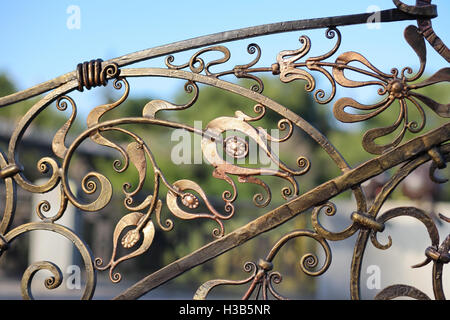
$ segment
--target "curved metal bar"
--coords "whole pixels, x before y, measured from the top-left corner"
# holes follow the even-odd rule
[[[446,61],[450,63],[450,50],[436,34],[433,29],[432,24],[430,19],[425,17],[418,17],[417,24],[423,36],[429,43]],[[415,15],[422,13],[433,14],[433,13],[437,15],[437,10],[436,6],[431,4],[431,0],[416,0],[416,5],[414,6],[407,5],[403,3],[399,0],[392,0],[398,9],[408,14]]]
[[[136,52],[102,62],[101,64],[102,68],[112,63],[116,63],[120,67],[146,60],[191,49],[227,42],[267,35],[279,33],[311,29],[325,28],[335,26],[362,24],[366,23],[371,13],[349,15],[323,18],[298,20],[268,24],[211,34],[148,49]],[[79,72],[76,70],[42,83],[25,90],[6,96],[0,98],[0,107],[19,102],[46,92],[74,80],[77,80]],[[389,9],[380,12],[380,22],[388,22],[408,20],[415,20],[419,17],[404,12],[398,9]],[[427,16],[428,12],[423,12],[420,17],[433,18],[437,16],[433,13]]]
[[[181,70],[174,70],[158,68],[128,68],[121,70],[121,76],[128,77],[141,77],[145,76],[168,77],[182,79],[207,84],[213,86],[244,96],[269,108],[278,113],[282,116],[288,119],[304,131],[316,141],[329,155],[337,165],[342,172],[350,168],[342,156],[324,135],[305,120],[297,114],[271,99],[254,91],[244,88],[236,84],[218,79],[199,74],[189,72]]]
[[[42,230],[51,231],[59,234],[71,241],[75,245],[82,257],[86,273],[86,282],[85,289],[81,298],[85,300],[91,299],[94,293],[96,285],[96,274],[93,263],[93,257],[91,251],[83,241],[72,231],[66,227],[54,223],[38,222],[33,222],[31,223],[23,224],[7,233],[4,237],[5,241],[9,244],[16,238],[22,234],[37,230]],[[34,273],[43,268],[49,268],[49,262],[41,263],[37,262],[28,268],[25,273],[22,283],[22,290],[25,298],[32,298],[29,287]],[[50,289],[58,285],[53,284],[49,287],[49,283],[47,281],[46,286]]]

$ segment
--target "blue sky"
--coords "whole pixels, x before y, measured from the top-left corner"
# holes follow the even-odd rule
[[[366,12],[369,7],[375,5],[385,10],[394,7],[391,0],[376,1],[372,0],[338,1],[332,0],[298,1],[236,0],[222,1],[108,1],[52,0],[30,1],[17,0],[0,2],[0,26],[2,42],[0,53],[0,72],[6,72],[15,82],[19,89],[24,89],[75,69],[77,63],[97,58],[107,59],[159,45],[212,33],[268,23]],[[381,25],[381,29],[369,29],[366,25],[341,27],[343,42],[339,52],[354,50],[362,53],[378,68],[387,72],[393,67],[412,66],[416,71],[418,59],[403,39],[403,30],[409,24],[416,24],[412,20]],[[312,54],[327,52],[335,42],[325,38],[323,29],[262,37],[230,44],[233,65],[247,63],[253,59],[246,51],[246,45],[254,41],[261,46],[263,54],[259,66],[267,66],[273,63],[278,51],[299,48],[298,37],[303,34],[310,36],[312,43]],[[434,0],[438,7],[439,17],[432,21],[436,31],[446,43],[450,44],[450,0]],[[155,80],[134,86],[132,93],[138,95],[148,94],[168,99],[179,87]],[[428,61],[427,72],[432,73],[445,66],[446,62],[428,46]],[[80,29],[69,29],[66,23],[70,15],[66,10],[71,4],[80,7]],[[161,60],[144,62],[140,66],[161,66]],[[177,55],[175,61],[181,63],[190,55]],[[416,1],[404,1],[410,5]]]

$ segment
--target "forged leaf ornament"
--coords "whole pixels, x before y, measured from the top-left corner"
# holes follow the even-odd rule
[[[298,157],[297,162],[300,170],[292,170],[285,165],[271,149],[269,143],[273,141],[277,143],[288,139],[292,134],[292,124],[286,120],[291,129],[284,139],[275,139],[266,133],[266,131],[259,128],[258,129],[249,124],[250,121],[259,120],[260,117],[253,118],[246,115],[242,112],[238,111],[235,117],[220,117],[213,120],[208,123],[205,130],[209,135],[202,137],[202,150],[204,157],[215,169],[213,175],[228,182],[233,188],[234,195],[237,191],[229,175],[235,175],[240,177],[239,182],[246,182],[251,181],[261,185],[267,190],[264,183],[260,183],[261,180],[249,179],[246,177],[252,177],[256,175],[270,175],[279,177],[288,181],[291,185],[292,189],[286,188],[282,190],[282,194],[286,199],[291,196],[298,195],[298,185],[294,177],[302,175],[308,172],[310,165],[309,160],[304,157]],[[262,152],[269,158],[271,163],[269,167],[252,168],[248,168],[237,165],[230,161],[248,156],[249,144],[246,139],[250,139],[254,141],[258,148],[258,152]],[[224,153],[219,152],[220,142],[222,142]],[[261,106],[256,105],[254,110],[260,110]],[[223,133],[229,135],[224,139],[222,139]],[[245,138],[241,138],[238,134],[243,134]],[[285,122],[281,122],[283,127],[286,127]]]
[[[155,231],[152,221],[146,219],[147,216],[139,212],[132,212],[120,219],[115,228],[113,236],[113,251],[110,261],[102,267],[103,261],[100,257],[95,259],[95,266],[97,270],[105,270],[109,269],[109,275],[112,282],[119,282],[122,278],[121,273],[113,273],[117,265],[122,262],[142,254],[147,251],[153,242]],[[116,257],[118,245],[120,244],[124,249],[133,249],[142,238],[141,245],[129,253],[121,257]],[[161,210],[161,202],[159,201],[156,210]]]
[[[234,207],[229,203],[226,204],[225,209],[227,211],[227,215],[220,214],[218,211],[217,212],[208,200],[206,195],[198,184],[190,180],[178,180],[173,185],[176,190],[180,192],[180,196],[170,191],[167,193],[166,200],[169,210],[177,217],[181,219],[188,220],[203,218],[215,220],[219,225],[220,229],[214,229],[212,234],[216,237],[220,237],[224,235],[224,227],[221,220],[230,219],[234,213]],[[207,213],[193,213],[183,210],[178,204],[179,197],[184,207],[191,209],[196,209],[199,205],[199,200],[197,196],[190,192],[184,192],[187,190],[191,190],[196,192],[202,199],[209,212]]]
[[[372,105],[363,105],[351,98],[342,98],[335,102],[333,109],[335,117],[341,122],[354,122],[365,121],[388,109],[397,100],[400,106],[400,113],[395,123],[389,126],[367,130],[363,138],[363,146],[369,153],[380,154],[393,147],[397,146],[402,140],[407,130],[413,133],[420,132],[425,126],[425,113],[417,98],[441,117],[449,117],[450,105],[440,104],[431,99],[411,90],[424,87],[441,82],[450,81],[450,75],[449,68],[442,69],[428,79],[419,83],[411,84],[422,76],[426,66],[426,49],[424,40],[415,26],[408,26],[405,30],[404,37],[419,57],[420,63],[420,69],[414,76],[408,77],[412,72],[410,67],[403,68],[399,75],[398,69],[392,69],[390,74],[384,73],[376,68],[363,56],[354,52],[347,52],[340,55],[337,59],[333,72],[336,82],[345,87],[356,87],[374,85],[380,86],[378,94],[387,96],[381,101]],[[348,79],[344,74],[345,69],[357,70],[349,67],[349,63],[355,61],[360,62],[372,71],[366,71],[358,70],[359,72],[377,79],[373,81],[356,81]],[[391,142],[384,145],[375,144],[376,139],[393,133],[403,123],[401,131]],[[408,120],[408,104],[412,104],[417,110],[421,118],[420,123]],[[346,107],[369,112],[356,114],[345,112]]]

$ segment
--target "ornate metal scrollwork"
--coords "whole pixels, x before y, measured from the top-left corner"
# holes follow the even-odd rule
[[[188,255],[160,269],[116,298],[136,298],[190,269],[224,253],[312,208],[310,229],[295,230],[284,235],[263,259],[245,264],[243,269],[251,275],[243,280],[212,280],[205,283],[195,293],[194,299],[205,299],[213,288],[222,285],[250,285],[243,297],[286,299],[274,287],[282,281],[282,274],[273,270],[273,259],[289,240],[307,237],[316,241],[325,253],[325,261],[319,266],[318,257],[312,252],[300,258],[300,269],[309,276],[320,276],[328,270],[332,256],[329,241],[340,241],[357,234],[351,267],[350,291],[352,299],[359,299],[361,266],[368,240],[379,250],[388,250],[392,243],[390,236],[387,244],[379,243],[377,236],[392,219],[401,216],[413,217],[426,227],[431,243],[425,250],[425,261],[414,266],[418,268],[433,262],[433,286],[435,299],[445,299],[442,281],[443,265],[449,262],[450,235],[441,244],[435,221],[424,211],[414,207],[398,207],[379,214],[385,201],[402,180],[422,164],[431,161],[430,176],[435,182],[447,182],[434,176],[435,170],[445,168],[450,158],[450,127],[448,123],[402,144],[406,132],[419,133],[425,128],[426,116],[425,105],[441,118],[449,118],[450,105],[439,103],[417,92],[421,88],[450,80],[450,68],[446,67],[424,80],[420,80],[426,68],[426,39],[446,58],[448,49],[435,38],[430,25],[426,28],[424,22],[436,16],[435,7],[419,5],[412,8],[394,0],[398,8],[384,12],[383,22],[417,18],[420,27],[408,26],[403,36],[419,58],[421,68],[414,74],[410,67],[383,72],[373,65],[361,54],[353,51],[341,53],[332,61],[327,61],[340,50],[342,35],[337,26],[363,22],[365,15],[352,17],[336,17],[331,25],[329,20],[304,21],[298,25],[289,23],[258,27],[191,40],[178,44],[104,62],[100,59],[78,64],[76,71],[65,77],[35,89],[0,98],[0,107],[49,91],[30,108],[20,120],[10,138],[7,153],[0,152],[0,178],[4,181],[6,193],[0,224],[0,255],[11,247],[15,239],[25,233],[38,230],[55,232],[70,240],[81,254],[87,276],[83,298],[93,298],[97,272],[108,271],[110,280],[117,284],[123,277],[116,269],[119,264],[149,251],[160,228],[164,232],[172,231],[177,219],[185,220],[195,227],[194,219],[208,219],[214,222],[211,242]],[[362,148],[376,156],[353,169],[325,135],[298,114],[263,94],[264,84],[260,72],[275,76],[283,83],[306,81],[305,88],[319,104],[329,104],[335,99],[338,86],[352,88],[376,85],[381,101],[371,105],[364,105],[349,97],[340,98],[332,104],[335,119],[345,123],[367,121],[388,110],[397,102],[401,110],[394,123],[385,127],[369,129],[362,137]],[[72,231],[57,223],[70,204],[84,212],[97,212],[105,209],[112,199],[115,187],[105,173],[90,171],[81,178],[81,191],[88,199],[75,195],[69,183],[70,165],[81,145],[88,140],[100,148],[109,148],[121,156],[111,164],[115,173],[122,174],[132,165],[138,174],[136,186],[126,181],[119,190],[125,214],[118,219],[111,237],[112,251],[109,257],[94,257],[87,244]],[[210,200],[212,196],[196,181],[182,177],[172,180],[160,169],[158,154],[152,153],[152,145],[132,130],[130,125],[179,129],[201,136],[201,153],[212,169],[212,177],[227,183],[220,202]],[[280,51],[269,66],[259,66],[262,50],[258,44],[250,43],[246,50],[254,59],[227,70],[217,71],[232,58],[230,50],[219,43],[279,32],[318,28],[326,28],[325,36],[334,42],[332,49],[320,56],[308,57],[313,42],[305,34],[300,37],[300,48]],[[39,185],[29,181],[17,153],[25,134],[35,118],[54,102],[59,111],[71,110],[70,116],[54,135],[51,144],[53,154],[42,158],[36,163],[38,174],[47,174],[47,180]],[[224,115],[212,119],[202,128],[164,119],[160,111],[176,112],[195,107],[201,92],[200,85],[211,86],[251,100],[253,104],[253,116],[237,109],[234,116]],[[187,103],[177,104],[162,99],[153,99],[144,104],[139,116],[105,120],[113,111],[121,108],[128,98],[133,77],[162,77],[184,80],[184,91],[191,97]],[[316,143],[342,173],[310,190],[302,191],[302,179],[307,179],[313,162],[307,155],[296,154],[295,169],[285,164],[271,147],[272,143],[283,143],[291,139],[296,129],[302,131]],[[225,231],[225,222],[235,216],[239,185],[235,182],[258,185],[262,192],[254,194],[253,203],[257,208],[267,208],[272,201],[273,191],[265,179],[268,175],[288,184],[279,191],[284,203],[231,232]],[[69,143],[67,137],[77,117],[77,106],[69,92],[108,85],[108,80],[121,95],[117,100],[92,108],[86,118],[86,129]],[[50,210],[50,202],[44,199],[34,208],[39,220],[11,228],[17,203],[16,187],[31,193],[46,193],[56,188],[61,189],[60,206],[56,214],[50,217],[44,214]],[[350,189],[356,201],[356,208],[349,216],[352,223],[340,232],[330,231],[321,224],[318,217],[324,212],[330,219],[338,213],[332,198]],[[27,268],[22,279],[23,298],[32,298],[31,283],[36,272],[44,268],[54,275],[44,282],[48,290],[58,287],[62,281],[61,269],[51,261],[37,261]],[[372,177],[398,165],[402,165],[384,185],[370,206],[360,185]],[[393,285],[382,290],[375,299],[390,299],[402,296],[424,299],[430,298],[420,290],[408,285]],[[252,142],[273,164],[268,168],[259,163],[248,167],[237,161],[248,159]],[[277,137],[256,125],[257,121],[265,119],[268,110],[280,118],[275,126],[284,136]],[[127,64],[152,58],[165,55],[165,67],[124,68]],[[192,49],[198,49],[187,62],[177,65],[174,53]],[[249,88],[223,79],[225,75],[248,79],[254,84]],[[327,79],[331,86],[330,92],[317,88],[316,73]],[[394,133],[397,129],[401,131],[388,143],[379,146],[374,140]],[[366,81],[349,79],[347,71],[372,78]],[[409,118],[409,108],[416,108],[420,118],[417,122]],[[220,58],[208,62],[208,54],[219,54]],[[145,194],[144,184],[150,180],[151,191]],[[162,218],[163,207],[174,216]],[[125,137],[120,142],[113,139],[115,133]],[[346,108],[352,108],[365,113],[349,113]],[[443,222],[449,219],[441,215]]]
[[[316,268],[318,264],[318,259],[316,255],[312,253],[308,253],[301,257],[299,265],[302,271],[306,274],[312,276],[319,276],[327,270],[331,263],[331,250],[326,240],[316,233],[309,230],[295,230],[282,237],[273,247],[265,259],[260,259],[257,264],[248,261],[243,268],[247,272],[253,271],[253,275],[246,279],[237,281],[223,280],[212,280],[207,282],[200,286],[194,296],[194,299],[199,300],[205,299],[212,289],[221,285],[241,285],[250,283],[250,287],[241,299],[247,300],[253,295],[257,299],[261,296],[263,300],[268,300],[268,292],[275,298],[281,300],[287,299],[276,291],[272,284],[279,284],[282,280],[282,275],[278,272],[272,271],[273,267],[273,260],[277,254],[286,243],[292,239],[303,237],[308,237],[313,239],[321,245],[325,253],[325,261],[319,270],[313,271],[312,269]]]

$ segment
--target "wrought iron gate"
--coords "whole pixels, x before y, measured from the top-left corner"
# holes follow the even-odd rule
[[[284,22],[224,32],[183,41],[130,54],[107,61],[98,59],[78,64],[76,70],[26,90],[0,98],[0,106],[4,107],[46,93],[19,121],[9,140],[8,150],[0,153],[0,175],[7,191],[0,226],[0,255],[13,246],[16,239],[31,231],[44,230],[55,232],[69,239],[81,254],[87,279],[82,299],[91,299],[95,294],[97,272],[107,271],[112,282],[119,282],[123,276],[114,270],[120,263],[143,254],[151,248],[156,232],[169,232],[180,219],[189,221],[195,229],[195,219],[211,219],[216,225],[211,242],[152,273],[116,297],[120,299],[135,299],[191,269],[225,253],[311,209],[310,229],[298,229],[285,234],[260,261],[244,264],[249,276],[242,280],[211,280],[200,286],[193,295],[195,299],[205,299],[215,287],[223,285],[248,285],[243,298],[285,298],[275,290],[281,280],[281,274],[273,270],[273,260],[282,247],[292,239],[307,237],[316,241],[325,252],[325,261],[319,266],[318,256],[310,252],[300,259],[301,270],[309,276],[319,276],[326,272],[331,263],[332,253],[328,242],[343,240],[357,234],[351,265],[350,291],[352,299],[360,299],[361,266],[368,242],[382,251],[390,248],[392,241],[382,245],[377,238],[390,220],[400,216],[410,216],[420,221],[427,229],[431,243],[425,244],[424,261],[413,267],[418,268],[433,263],[432,278],[435,299],[444,299],[443,268],[449,262],[450,235],[441,241],[434,219],[427,213],[415,207],[399,207],[382,212],[383,204],[400,182],[421,165],[431,161],[430,178],[437,183],[447,182],[434,176],[436,170],[445,168],[450,158],[450,127],[448,123],[405,142],[405,133],[420,134],[425,125],[427,109],[444,118],[450,117],[449,104],[441,104],[416,91],[421,88],[450,80],[450,68],[445,67],[423,81],[427,58],[425,39],[449,63],[450,52],[434,32],[430,21],[437,16],[437,8],[428,0],[417,0],[416,7],[394,0],[396,8],[380,12],[381,23],[417,19],[417,26],[409,25],[404,32],[404,38],[420,60],[420,68],[414,73],[411,68],[393,69],[386,73],[370,63],[362,54],[355,52],[339,52],[342,36],[338,26],[366,23],[370,13],[334,17]],[[57,223],[70,203],[83,212],[97,212],[106,207],[113,196],[113,185],[102,172],[89,172],[81,179],[82,192],[96,196],[91,202],[85,202],[75,195],[69,184],[69,167],[81,144],[90,139],[101,148],[110,148],[120,152],[122,159],[114,162],[114,170],[121,174],[131,163],[138,171],[138,184],[133,191],[130,183],[122,187],[125,214],[117,223],[112,235],[113,251],[107,262],[95,257],[86,243],[75,232]],[[392,109],[391,105],[398,105],[400,112],[395,123],[369,129],[362,135],[362,146],[373,158],[353,168],[323,134],[298,114],[264,95],[264,80],[259,74],[271,75],[284,83],[301,81],[319,104],[333,104],[334,117],[344,123],[363,122]],[[182,179],[170,182],[158,165],[158,155],[152,153],[150,145],[130,129],[130,124],[181,129],[200,136],[202,153],[214,169],[213,176],[229,185],[222,195],[222,211],[210,201],[206,192],[194,180]],[[300,37],[299,47],[281,50],[269,66],[258,66],[262,48],[252,42],[246,50],[254,57],[251,62],[218,72],[214,71],[230,59],[231,52],[223,43],[259,36],[311,29],[326,29],[325,36],[335,44],[331,50],[318,56],[308,56],[313,42],[305,35]],[[38,115],[55,102],[58,110],[72,109],[71,116],[52,138],[53,155],[42,158],[37,165],[40,173],[49,175],[45,183],[37,185],[27,179],[17,153],[24,133]],[[210,86],[250,99],[254,104],[254,116],[237,110],[234,116],[223,116],[216,118],[200,129],[183,123],[166,120],[157,113],[164,110],[176,111],[194,107],[201,90],[199,85]],[[295,170],[283,163],[271,149],[270,142],[282,143],[290,139],[294,130],[301,130],[318,144],[342,173],[302,194],[299,189],[298,177],[307,176],[313,162],[305,155],[298,156]],[[185,80],[185,90],[194,96],[188,103],[179,105],[163,100],[151,100],[142,107],[141,116],[102,120],[103,116],[126,101],[130,88],[129,79],[136,77],[159,77]],[[272,191],[264,180],[267,175],[284,180],[289,185],[281,190],[285,203],[234,230],[225,231],[225,221],[234,217],[238,186],[235,182],[256,184],[265,192],[254,196],[255,207],[266,207],[271,201]],[[81,91],[107,85],[110,80],[121,94],[119,100],[93,108],[87,118],[87,129],[66,146],[66,138],[76,116],[77,108],[74,100],[67,95],[74,90]],[[50,204],[43,200],[35,210],[41,221],[25,223],[11,228],[17,204],[17,187],[31,193],[46,193],[55,188],[61,188],[60,208],[54,217],[45,216]],[[319,221],[319,213],[334,216],[337,208],[330,200],[349,189],[356,200],[356,207],[350,216],[353,223],[339,233],[328,230]],[[54,275],[44,283],[51,290],[62,283],[61,270],[52,262],[40,261],[29,265],[22,278],[22,293],[24,298],[31,298],[31,283],[36,272],[44,268]],[[349,97],[335,99],[339,87],[356,88],[368,85],[376,88],[381,100],[373,105],[365,105]],[[251,141],[266,154],[277,169],[239,166],[234,160],[248,158]],[[376,299],[390,299],[402,296],[424,299],[430,298],[417,288],[404,284],[397,284],[381,290]],[[362,183],[392,168],[397,169],[384,185],[370,204],[361,187]],[[282,138],[271,136],[267,131],[255,126],[270,111],[282,117],[277,127],[286,133]],[[135,197],[148,179],[149,167],[153,172],[153,191],[136,205]],[[164,67],[124,68],[131,64],[166,56]],[[173,54],[198,48],[187,62],[178,62]],[[331,89],[328,93],[317,87],[315,74],[329,80]],[[253,81],[249,87],[221,79],[229,75]],[[128,136],[131,141],[125,146],[110,138],[111,131]],[[371,77],[369,81],[353,80],[346,76],[345,71]],[[420,116],[420,121],[411,121],[408,116],[410,108],[415,108]],[[210,52],[222,55],[220,59],[208,61],[203,58]],[[161,215],[163,205],[169,209],[174,217],[164,219]],[[376,138],[390,137],[394,132],[395,137],[383,144],[375,143]],[[164,200],[161,196],[161,187],[168,188]],[[118,256],[119,248],[128,250],[124,256]],[[445,215],[439,215],[444,224],[450,221]],[[363,112],[347,113],[349,107]],[[224,133],[234,132],[225,138]]]

